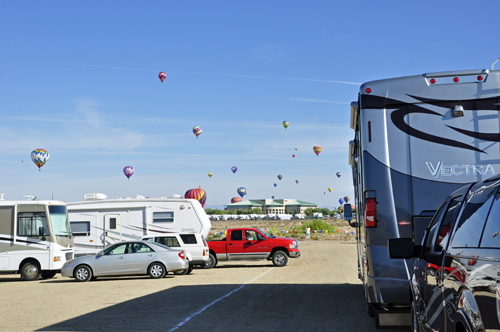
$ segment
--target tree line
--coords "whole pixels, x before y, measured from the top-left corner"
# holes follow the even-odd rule
[[[248,210],[239,209],[237,210],[228,210],[212,209],[208,208],[204,211],[209,215],[225,215],[229,214],[233,215],[234,214],[238,215],[245,214],[263,214],[262,209],[260,208],[255,208]],[[311,217],[316,213],[321,213],[325,216],[332,216],[336,213],[342,213],[342,210],[330,210],[327,208],[309,208],[304,211],[304,215]],[[292,213],[293,216],[297,213]],[[355,210],[352,211],[355,212]]]

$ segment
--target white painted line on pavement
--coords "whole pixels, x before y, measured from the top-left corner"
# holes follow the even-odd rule
[[[263,276],[274,269],[274,267],[249,281],[246,282],[236,289],[221,297],[215,300],[211,303],[204,307],[202,309],[195,313],[190,316],[173,328],[168,331],[169,332],[175,331],[176,330],[184,325],[190,321],[191,319],[205,311],[207,309],[221,300],[229,296],[243,288],[246,285],[250,283]]]

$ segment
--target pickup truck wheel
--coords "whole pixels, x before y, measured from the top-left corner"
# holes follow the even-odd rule
[[[272,257],[272,261],[275,266],[280,267],[287,265],[288,259],[288,257],[286,253],[280,250],[274,253]]]
[[[202,267],[205,269],[210,269],[214,267],[216,265],[217,261],[214,255],[210,253],[209,255],[209,259]]]

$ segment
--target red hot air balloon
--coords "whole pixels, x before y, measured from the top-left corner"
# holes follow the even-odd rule
[[[242,200],[242,198],[238,197],[234,197],[231,199],[231,203],[235,203],[243,201]]]
[[[295,154],[293,154],[292,157],[295,158]]]
[[[194,188],[196,189],[191,189],[187,191],[186,192],[184,196],[186,198],[195,199],[199,201],[201,204],[203,208],[205,204],[207,196],[205,191],[203,189],[199,188]]]
[[[163,83],[166,77],[166,74],[164,72],[160,72],[158,76],[162,83]]]

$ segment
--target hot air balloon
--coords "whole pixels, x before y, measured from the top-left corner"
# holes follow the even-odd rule
[[[202,132],[202,128],[200,126],[196,126],[193,128],[193,132],[196,136],[198,138]]]
[[[274,187],[277,187],[277,183],[274,183]]]
[[[322,151],[322,147],[318,145],[313,147],[313,151],[315,152],[318,157],[321,151]]]
[[[298,184],[299,182],[298,178],[297,180],[294,181]]]
[[[283,177],[281,174],[277,176],[280,181],[281,181],[281,180]]]
[[[211,178],[213,175],[214,174],[210,172],[209,174],[208,172],[208,176]]]
[[[237,167],[236,166],[232,166],[231,169],[231,170],[234,174],[237,170]]]
[[[332,190],[331,186],[330,188],[329,186],[328,191],[331,192]]]
[[[337,172],[336,174],[339,179],[341,176],[341,172]]]
[[[36,149],[31,152],[31,158],[34,163],[39,167],[39,171],[41,171],[41,168],[46,162],[49,158],[49,154],[46,150],[42,149]]]
[[[187,191],[186,192],[184,196],[186,198],[195,199],[199,201],[201,204],[203,208],[205,204],[207,196],[205,191],[203,189],[199,188],[194,188],[196,189],[191,189]]]
[[[326,194],[326,192],[323,193]]]
[[[246,188],[242,187],[241,187],[237,189],[237,193],[242,197],[247,194],[247,192]]]
[[[297,148],[295,148],[295,151],[297,151]]]
[[[134,174],[134,168],[131,166],[127,166],[123,168],[123,172],[128,179]]]
[[[288,121],[283,121],[283,125],[286,131],[287,127],[288,129],[289,123]]]
[[[349,203],[350,199],[349,196],[345,196],[344,199],[345,203]]]
[[[276,198],[274,197],[276,196],[272,196],[272,199]]]
[[[295,154],[293,154],[292,157],[295,158]]]
[[[340,198],[339,201],[340,205],[343,205],[344,201],[343,198]]]
[[[231,203],[235,203],[243,201],[242,200],[242,198],[238,197],[234,197],[231,199]]]

